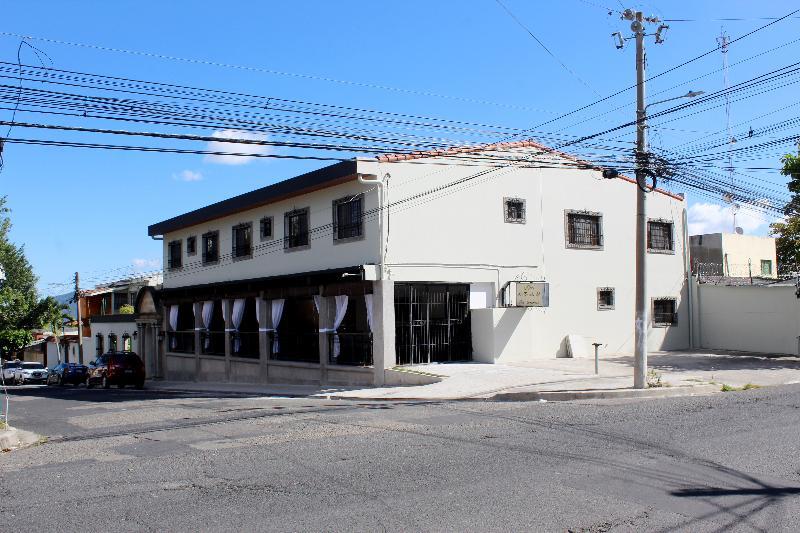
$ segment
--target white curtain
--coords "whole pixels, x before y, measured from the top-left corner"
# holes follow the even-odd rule
[[[204,337],[204,349],[208,350],[210,346],[210,336],[208,333],[213,315],[214,305],[214,301],[204,301],[202,305],[201,313],[201,317],[206,333]]]
[[[234,299],[231,318],[235,333],[233,349],[234,353],[238,353],[241,346],[241,341],[238,334],[245,308],[245,298]]]
[[[367,316],[367,320],[370,332],[374,332],[373,321],[373,294],[365,294],[365,301]]]
[[[318,332],[321,333],[332,331],[331,329],[324,327],[324,323],[326,322],[325,317],[323,317],[320,311],[323,298],[321,295],[313,295],[313,300],[318,316]]]
[[[173,305],[169,307],[169,313],[168,317],[170,329],[174,332],[177,330],[178,321],[178,317],[179,305]],[[177,340],[175,335],[172,335],[170,346],[170,348],[174,350],[177,346]]]
[[[280,350],[278,335],[277,329],[280,323],[284,307],[285,301],[284,299],[276,299],[271,301],[272,326],[269,330],[273,332],[273,341],[272,352],[277,354]]]
[[[333,356],[335,360],[340,354],[340,343],[337,331],[345,316],[347,310],[349,297],[346,295],[337,295],[335,298],[336,312],[333,327]]]

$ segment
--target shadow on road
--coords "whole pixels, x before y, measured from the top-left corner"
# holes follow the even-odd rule
[[[71,401],[92,402],[119,402],[137,400],[149,400],[191,398],[202,398],[206,397],[225,398],[264,397],[264,394],[245,394],[240,392],[222,393],[218,392],[210,393],[187,391],[169,391],[147,388],[140,390],[129,388],[120,389],[115,387],[108,389],[97,388],[89,389],[83,386],[9,386],[5,388],[11,397],[25,397],[48,398]]]

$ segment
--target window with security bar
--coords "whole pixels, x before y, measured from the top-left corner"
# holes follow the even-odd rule
[[[362,193],[358,195],[339,199],[333,202],[333,235],[334,241],[338,241],[363,237],[363,218],[364,198]]]
[[[172,270],[174,269],[178,269],[182,267],[182,244],[180,240],[170,242],[168,246],[168,268]]]
[[[216,263],[219,258],[219,231],[214,231],[202,235],[202,258],[203,264]]]
[[[598,310],[613,310],[615,306],[614,297],[614,288],[605,287],[597,289],[597,304]]]
[[[260,221],[260,237],[262,240],[269,239],[273,238],[273,219],[272,215],[267,217],[263,217]]]
[[[591,249],[601,249],[603,245],[602,224],[602,216],[598,213],[571,211],[566,212],[566,227],[567,247]]]
[[[653,220],[648,221],[647,244],[648,251],[659,253],[669,253],[674,252],[673,225],[672,222]]]
[[[232,258],[237,259],[246,258],[252,255],[252,223],[246,223],[232,227]]]
[[[303,247],[309,245],[309,209],[305,208],[285,213],[284,228],[284,249],[290,249]]]
[[[772,274],[772,261],[770,260],[761,260],[761,272],[762,276],[771,276]]]
[[[525,200],[518,198],[504,198],[504,220],[508,223],[525,223],[525,219],[526,215],[525,210]]]
[[[187,251],[187,255],[195,255],[196,253],[196,236],[192,236],[187,238],[187,246],[186,244]]]
[[[659,298],[653,300],[652,322],[654,326],[658,326],[663,327],[677,324],[677,301],[673,298]]]

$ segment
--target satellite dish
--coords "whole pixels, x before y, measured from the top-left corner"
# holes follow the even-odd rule
[[[739,235],[742,235],[743,233],[743,228],[737,226],[735,229],[735,233]]]

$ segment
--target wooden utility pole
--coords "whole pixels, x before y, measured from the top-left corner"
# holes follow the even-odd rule
[[[79,273],[75,272],[75,290],[74,297],[77,307],[78,338],[78,352],[79,364],[84,364],[84,358],[82,338],[82,325],[81,310],[80,287]]]

